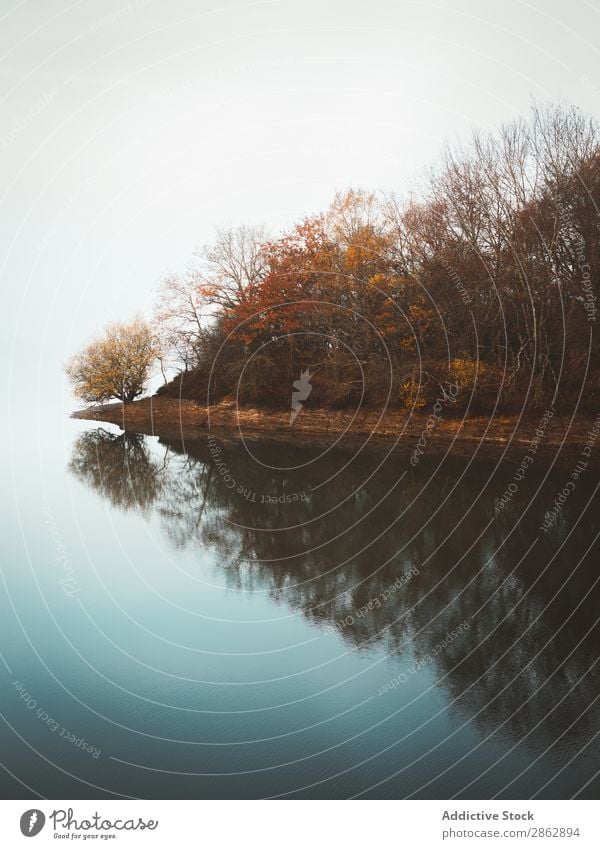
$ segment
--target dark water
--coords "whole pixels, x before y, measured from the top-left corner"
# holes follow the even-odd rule
[[[502,461],[500,450],[445,456],[431,447],[413,468],[406,454],[315,448],[254,442],[242,445],[204,439],[169,442],[68,421],[63,438],[17,439],[3,510],[7,519],[0,612],[2,704],[0,783],[4,796],[65,798],[132,797],[503,798],[596,798],[600,789],[599,589],[597,467],[582,471],[548,531],[541,530],[545,515],[571,476],[579,454],[538,453],[502,509],[497,509],[526,452],[523,447]]]

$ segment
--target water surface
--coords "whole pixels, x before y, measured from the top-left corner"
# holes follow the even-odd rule
[[[571,478],[579,453],[538,453],[512,493],[525,448],[502,459],[500,449],[445,454],[432,446],[414,467],[405,451],[386,456],[385,449],[350,450],[252,441],[242,444],[208,436],[183,442],[126,434],[111,426],[69,420],[60,437],[51,431],[13,433],[12,466],[3,509],[7,521],[0,618],[2,661],[1,785],[4,796],[66,798],[126,797],[505,798],[596,796],[600,790],[599,630],[597,469],[586,468],[546,531],[542,527],[556,497]]]

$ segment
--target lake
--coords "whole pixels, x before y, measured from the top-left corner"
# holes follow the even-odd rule
[[[2,498],[6,525],[0,604],[2,704],[0,783],[5,798],[338,798],[597,798],[600,788],[598,469],[579,466],[580,450],[527,452],[526,444],[503,456],[502,448],[444,450],[431,444],[412,465],[409,453],[378,447],[311,446],[299,438],[291,445],[256,439],[238,442],[215,435],[172,441],[122,432],[111,425],[57,420],[13,427],[10,445],[11,466]]]

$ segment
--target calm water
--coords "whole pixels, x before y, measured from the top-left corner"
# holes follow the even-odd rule
[[[414,469],[403,454],[388,457],[380,450],[351,451],[252,442],[243,447],[204,438],[180,443],[121,433],[117,428],[58,419],[11,433],[11,467],[3,493],[4,547],[0,609],[2,705],[0,782],[4,796],[65,798],[128,797],[393,797],[443,798],[596,797],[600,791],[599,604],[597,470],[590,466],[579,478],[547,533],[539,528],[570,476],[578,456],[538,455],[501,511],[495,505],[514,479],[525,449],[502,461],[499,453],[445,457],[429,449]]]

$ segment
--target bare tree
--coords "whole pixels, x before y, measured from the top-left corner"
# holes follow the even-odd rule
[[[208,303],[230,308],[245,301],[247,289],[261,282],[267,272],[267,257],[263,246],[268,238],[265,228],[261,225],[243,225],[235,228],[223,228],[218,230],[215,240],[196,252],[196,256],[201,262],[202,267],[196,276],[197,287]]]
[[[200,291],[196,275],[192,271],[182,275],[170,275],[164,278],[160,286],[158,299],[154,312],[154,323],[166,362],[172,359],[181,370],[187,371],[195,367],[198,363],[201,341],[206,330],[206,324],[209,313]]]
[[[180,275],[171,274],[162,281],[154,314],[154,323],[166,360],[172,359],[183,373],[193,369],[200,364],[210,344],[210,337],[220,310],[233,308],[245,300],[247,289],[258,284],[264,278],[267,268],[266,253],[263,246],[268,236],[263,226],[242,226],[235,228],[218,230],[215,240],[196,252],[197,266]]]

